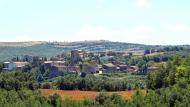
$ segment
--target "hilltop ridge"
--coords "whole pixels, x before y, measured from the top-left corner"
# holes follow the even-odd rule
[[[48,42],[42,41],[26,41],[22,42],[0,42],[0,47],[26,47],[35,45],[47,43]]]
[[[162,48],[165,46],[157,45],[148,45],[132,43],[116,42],[114,42],[106,40],[98,40],[94,41],[85,41],[67,42],[56,42],[38,41],[19,42],[0,42],[0,58],[2,61],[11,59],[13,57],[18,57],[26,55],[30,55],[43,57],[44,56],[49,57],[64,53],[69,53],[71,50],[78,49],[84,50],[92,52],[101,52],[110,51],[129,52],[134,52],[138,54],[142,54],[143,53],[145,49],[151,49],[149,48],[157,49]],[[189,47],[189,45],[180,45],[184,47]]]

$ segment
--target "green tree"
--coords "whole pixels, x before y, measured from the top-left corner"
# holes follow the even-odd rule
[[[175,78],[178,82],[179,79],[185,76],[185,74],[186,68],[183,66],[178,66],[177,69],[177,71],[175,75],[177,77]]]

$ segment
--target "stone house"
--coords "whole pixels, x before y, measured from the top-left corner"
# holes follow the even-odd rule
[[[127,70],[129,66],[127,65],[123,65],[125,64],[122,65],[118,65],[120,71],[126,71]]]
[[[82,72],[84,72],[90,74],[94,74],[98,72],[99,72],[99,68],[97,64],[86,64],[82,65]]]
[[[117,66],[116,66],[111,63],[107,63],[109,64],[104,64],[102,65],[103,69],[103,72],[107,73],[112,72],[116,72],[117,70]]]
[[[76,64],[84,58],[87,57],[87,53],[83,50],[72,50],[71,53],[71,64],[74,65]]]

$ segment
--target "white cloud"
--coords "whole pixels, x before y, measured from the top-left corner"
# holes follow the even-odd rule
[[[190,26],[188,26],[184,24],[166,24],[164,27],[165,29],[171,32],[182,32],[186,33],[189,32],[190,34]]]
[[[152,6],[152,4],[151,0],[137,0],[136,2],[136,6],[141,8],[148,7]]]
[[[146,42],[151,35],[148,35],[154,32],[155,32],[153,28],[146,26],[139,26],[131,28],[117,29],[110,29],[105,27],[99,26],[83,25],[85,26],[82,26],[79,32],[75,34],[75,39],[72,40],[76,41],[93,40],[109,40],[114,41],[129,42],[140,43],[144,41],[145,40]]]

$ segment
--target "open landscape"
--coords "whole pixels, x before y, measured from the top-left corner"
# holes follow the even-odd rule
[[[190,13],[190,1],[186,0],[0,0],[0,107],[190,107]]]
[[[132,52],[136,54],[143,54],[144,52],[143,50],[147,48],[154,47],[156,46],[147,45],[137,44],[128,43],[114,42],[103,40],[96,40],[98,41],[93,41],[75,42],[16,42],[12,43],[10,42],[0,42],[0,49],[1,51],[0,56],[0,60],[7,60],[15,56],[16,58],[17,56],[20,57],[26,55],[30,55],[44,57],[50,57],[64,53],[62,52],[68,53],[72,50],[78,49],[79,50],[84,50],[92,52],[103,52],[108,51],[127,52]],[[161,48],[161,45],[160,47],[157,48]],[[46,50],[43,49],[48,49]]]
[[[8,107],[16,100],[15,104],[19,107],[23,105],[31,105],[35,107],[40,106],[54,107],[61,106],[76,107],[93,106],[98,107],[103,105],[116,107],[120,105],[119,107],[131,106],[135,105],[135,107],[143,102],[144,106],[153,105],[151,106],[161,105],[166,106],[176,104],[181,100],[181,104],[188,104],[189,96],[189,70],[190,50],[188,45],[182,45],[168,46],[164,45],[160,46],[150,45],[133,44],[105,41],[93,41],[92,43],[88,42],[61,43],[47,42],[36,42],[38,43],[25,42],[3,43],[2,50],[2,57],[0,65],[0,97],[1,99],[0,104],[4,107]],[[165,100],[163,96],[164,96],[170,99]],[[70,44],[74,47],[66,47]],[[62,47],[58,47],[58,45],[62,44]],[[159,100],[163,102],[154,102]],[[45,49],[48,51],[41,51]],[[107,47],[105,48],[99,48],[101,47]],[[173,97],[178,96],[179,98]]]

